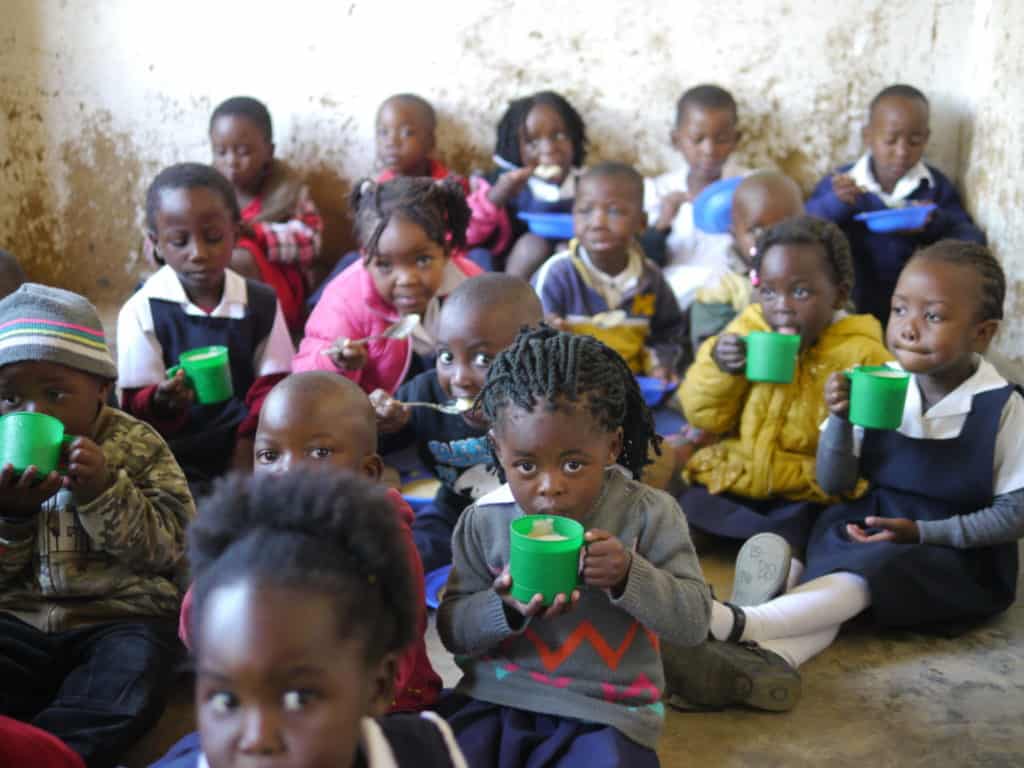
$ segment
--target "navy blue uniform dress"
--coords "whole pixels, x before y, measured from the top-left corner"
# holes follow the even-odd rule
[[[974,512],[992,504],[995,443],[1004,406],[1014,390],[1009,386],[975,395],[964,426],[957,438],[936,440],[908,438],[896,431],[865,430],[860,469],[872,484],[871,490],[859,500],[829,508],[819,517],[811,536],[804,582],[838,570],[860,574],[869,584],[873,617],[881,626],[914,628],[953,635],[984,619],[1007,609],[1015,599],[1018,565],[1017,542],[967,549],[929,544],[859,543],[849,538],[845,526],[871,515],[931,521]]]

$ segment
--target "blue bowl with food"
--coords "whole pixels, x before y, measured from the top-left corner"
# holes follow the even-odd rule
[[[635,376],[642,395],[649,408],[656,408],[676,389],[676,385],[654,377],[640,376]]]
[[[712,234],[724,234],[729,232],[731,227],[731,208],[734,194],[738,186],[742,183],[743,177],[737,176],[719,180],[709,185],[697,196],[693,203],[693,213],[695,226],[705,232]]]
[[[548,239],[569,241],[573,236],[574,232],[572,213],[519,212],[517,217],[525,221],[530,231],[537,235]]]
[[[937,204],[926,204],[924,205],[912,205],[900,208],[891,208],[882,210],[859,213],[854,216],[855,220],[863,221],[869,230],[882,233],[889,232],[920,229],[924,227],[931,212],[937,208]]]
[[[424,581],[425,595],[425,600],[427,607],[435,610],[438,608],[443,597],[448,577],[452,566],[449,564],[427,574]]]

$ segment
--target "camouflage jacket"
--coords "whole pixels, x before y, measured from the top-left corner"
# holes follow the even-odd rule
[[[43,504],[39,515],[28,521],[0,516],[0,611],[7,611],[49,633],[80,625],[125,618],[175,618],[180,601],[179,576],[184,564],[184,530],[196,512],[186,479],[166,443],[152,427],[118,410],[104,406],[97,417],[93,438],[102,449],[115,482],[101,495],[86,505],[76,505],[70,492],[63,489]]]

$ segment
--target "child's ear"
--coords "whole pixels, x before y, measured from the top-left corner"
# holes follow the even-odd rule
[[[850,286],[844,284],[838,285],[834,309],[838,310],[844,308],[848,303],[850,296]]]
[[[506,467],[502,452],[500,443],[496,436],[493,428],[490,428],[487,433],[486,438],[496,459],[503,469],[506,469]]]
[[[671,146],[678,148],[679,144],[680,131],[677,123],[670,131],[669,137]]]
[[[988,349],[991,342],[999,328],[1000,322],[994,319],[990,319],[981,322],[976,325],[974,330],[973,351],[979,354],[984,354]]]
[[[624,446],[624,431],[622,427],[616,428],[616,430],[609,449],[609,457],[606,466],[617,463]]]
[[[378,454],[374,453],[364,457],[361,463],[360,469],[364,475],[374,482],[378,482],[383,472],[383,462],[381,458]]]
[[[269,142],[269,159],[273,159],[275,155],[276,146],[273,142]]]
[[[646,211],[641,210],[638,217],[638,224],[637,233],[641,235],[648,226],[649,219]]]
[[[108,401],[111,390],[116,382],[109,380],[102,381],[98,395],[99,401],[101,405],[106,404]]]
[[[369,673],[372,677],[369,683],[370,689],[367,704],[367,716],[378,717],[387,713],[393,703],[395,694],[394,685],[397,668],[397,657],[395,653],[388,653],[381,659]]]

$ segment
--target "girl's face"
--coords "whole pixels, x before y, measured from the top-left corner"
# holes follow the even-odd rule
[[[62,421],[68,434],[92,437],[97,414],[108,394],[112,384],[88,373],[49,361],[24,361],[0,367],[0,414],[24,411],[47,414]]]
[[[576,403],[561,398],[554,403],[540,399],[530,411],[508,404],[492,430],[495,452],[504,471],[514,498],[526,514],[563,516],[583,521],[594,507],[603,488],[605,467],[615,463],[622,450],[623,439],[621,428],[610,432],[604,429],[587,410],[585,400]]]
[[[835,311],[841,308],[847,297],[847,290],[836,285],[822,246],[815,244],[789,244],[771,246],[761,260],[758,292],[765,319],[773,331],[801,335],[801,350],[814,346],[823,330],[831,324]]]
[[[359,742],[361,718],[383,714],[389,704],[395,667],[393,654],[374,664],[367,662],[365,639],[360,635],[340,636],[336,605],[329,595],[312,591],[262,585],[244,580],[214,589],[206,601],[199,634],[196,691],[196,709],[202,747],[211,768],[232,768],[257,764],[271,768],[346,768],[353,765]]]
[[[376,289],[383,300],[394,307],[400,315],[424,314],[428,304],[440,288],[448,258],[447,250],[441,245],[431,240],[420,226],[400,216],[393,216],[379,238],[377,252],[369,263],[368,268]]]
[[[673,145],[684,157],[690,169],[706,180],[714,180],[720,178],[726,161],[737,146],[740,136],[736,126],[736,116],[730,109],[711,109],[693,105],[685,108],[681,119],[671,135]]]
[[[230,262],[238,228],[227,205],[220,193],[208,187],[176,188],[165,188],[160,193],[155,232],[149,232],[159,257],[175,271],[187,295],[193,302],[197,299],[218,301],[223,289],[225,270]]]
[[[967,377],[973,368],[973,356],[984,352],[998,327],[997,320],[978,321],[978,314],[982,288],[977,274],[970,267],[929,259],[913,259],[901,272],[891,303],[891,312],[887,327],[887,345],[904,369],[912,373],[938,377],[948,375],[954,387]]]
[[[414,176],[429,175],[429,157],[434,147],[434,132],[426,116],[418,105],[399,98],[388,100],[382,107],[377,115],[376,136],[376,148],[378,163],[382,169],[392,171],[399,176]]]
[[[258,125],[246,117],[239,115],[223,115],[213,122],[210,135],[214,167],[227,178],[240,192],[250,195],[258,194],[273,156],[274,148]]]
[[[560,185],[571,172],[574,148],[569,132],[564,120],[555,108],[546,104],[538,104],[531,109],[520,133],[520,155],[524,164],[557,165],[562,169],[560,175],[552,179],[552,183]]]

